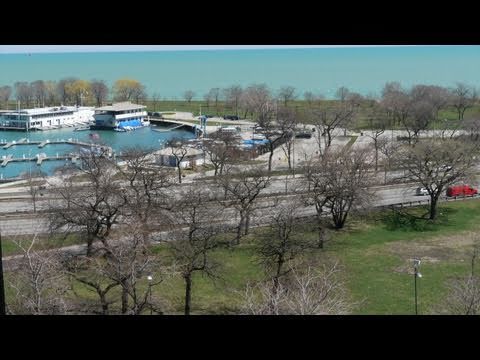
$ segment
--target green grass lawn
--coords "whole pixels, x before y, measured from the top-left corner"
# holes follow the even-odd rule
[[[480,201],[472,200],[463,202],[442,203],[439,210],[440,218],[435,224],[422,227],[418,230],[407,228],[393,228],[384,220],[387,213],[376,212],[366,217],[351,218],[345,229],[340,231],[333,231],[332,239],[327,243],[324,250],[313,250],[309,256],[321,260],[339,260],[351,299],[356,305],[353,314],[414,314],[414,284],[412,259],[417,256],[423,260],[420,269],[423,276],[418,282],[419,313],[431,313],[433,307],[446,295],[445,282],[456,275],[466,275],[470,269],[469,256],[474,234],[480,231]],[[243,291],[247,282],[261,280],[264,276],[263,270],[256,260],[252,245],[255,241],[255,232],[263,230],[257,229],[243,241],[241,245],[232,250],[224,249],[215,251],[213,258],[221,265],[220,278],[214,280],[196,274],[193,281],[192,300],[192,314],[215,314],[238,313],[241,308]],[[167,279],[154,290],[154,296],[163,298],[170,304],[168,312],[181,314],[183,310],[184,283],[180,275],[175,275]],[[93,299],[97,296],[77,283],[75,291],[83,297]],[[305,226],[302,230],[303,236],[315,238],[316,233]],[[169,251],[162,246],[155,246],[154,251],[162,256],[166,256]],[[426,208],[416,208],[408,210],[417,215],[425,214]],[[4,254],[11,253],[11,243],[4,241]]]
[[[38,237],[33,247],[34,250],[44,250],[73,245],[82,244],[83,240],[78,235],[74,234],[70,234],[66,237],[60,236],[53,237],[45,236],[38,236]],[[2,236],[2,247],[3,257],[7,256],[19,254],[23,254],[22,249],[16,244],[18,243],[25,248],[28,247],[32,239],[32,236],[21,235],[23,236]]]

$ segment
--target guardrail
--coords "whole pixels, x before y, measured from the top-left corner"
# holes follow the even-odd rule
[[[421,200],[408,201],[404,202],[385,205],[380,205],[374,207],[383,208],[389,208],[391,209],[397,207],[398,208],[410,207],[430,204],[430,198],[428,197],[427,199]],[[478,195],[469,195],[457,196],[453,197],[443,196],[439,198],[439,201],[442,202],[461,201],[474,199],[479,198],[480,198],[480,194],[476,194]]]

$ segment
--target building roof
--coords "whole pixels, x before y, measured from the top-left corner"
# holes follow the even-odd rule
[[[137,104],[134,104],[130,102],[118,102],[120,103],[115,103],[111,105],[96,108],[97,111],[119,111],[134,110],[146,108],[146,106]]]
[[[94,107],[88,107],[66,106],[59,106],[55,107],[31,108],[30,109],[10,110],[0,111],[2,114],[9,115],[28,115],[49,114],[53,113],[55,114],[74,111],[74,112],[81,111],[90,110],[88,111],[93,111]]]
[[[204,153],[200,150],[195,148],[189,147],[185,147],[185,148],[187,151],[186,157],[193,156],[195,156],[203,154]],[[172,147],[167,147],[165,148],[160,150],[156,152],[154,152],[158,155],[162,155],[173,156]],[[178,153],[180,153],[179,148],[177,152]]]

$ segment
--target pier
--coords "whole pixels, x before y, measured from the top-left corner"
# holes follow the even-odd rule
[[[22,138],[22,139],[11,141],[10,142],[0,141],[0,145],[4,149],[8,149],[13,146],[20,145],[37,145],[39,149],[51,144],[63,144],[76,145],[85,148],[96,148],[107,149],[108,157],[114,153],[111,147],[92,143],[82,142],[75,139],[58,140],[30,141],[26,138]],[[56,156],[48,156],[44,153],[39,153],[32,157],[26,157],[24,153],[22,157],[14,158],[12,154],[1,157],[1,167],[5,167],[12,162],[29,162],[34,161],[40,166],[44,161],[55,160],[70,160],[74,162],[88,155],[83,156],[83,155],[76,153],[71,153],[67,155],[59,155],[58,152]]]
[[[101,147],[103,146],[98,144],[92,143],[82,142],[74,139],[60,140],[56,140],[50,141],[52,140],[36,141],[28,141],[27,138],[24,138],[16,141],[6,142],[0,142],[0,147],[1,145],[3,149],[7,149],[13,146],[20,145],[38,145],[38,148],[42,148],[47,145],[52,144],[65,144],[76,145],[86,147]]]
[[[8,155],[6,158],[2,159],[2,161],[1,166],[4,167],[8,164],[12,162],[30,162],[34,161],[37,165],[41,165],[43,161],[56,160],[71,160],[72,162],[76,162],[77,160],[81,158],[82,157],[76,154],[72,155],[52,156],[47,156],[44,154],[39,154],[34,157],[29,157],[15,158],[14,159],[12,155]]]
[[[27,144],[28,146],[27,138],[22,138],[17,141],[13,141],[6,143],[4,143],[0,144],[1,145],[3,145],[3,149],[7,149],[11,147],[12,146],[16,145]]]

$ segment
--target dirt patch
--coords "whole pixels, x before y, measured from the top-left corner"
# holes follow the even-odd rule
[[[413,259],[418,258],[424,263],[438,263],[444,261],[463,261],[469,257],[475,240],[480,241],[480,233],[470,232],[466,232],[458,234],[445,236],[439,236],[431,239],[421,240],[420,244],[414,241],[407,242],[403,241],[394,242],[387,245],[385,249],[388,253],[399,257],[403,260],[401,265],[394,268],[394,272],[413,275]]]

